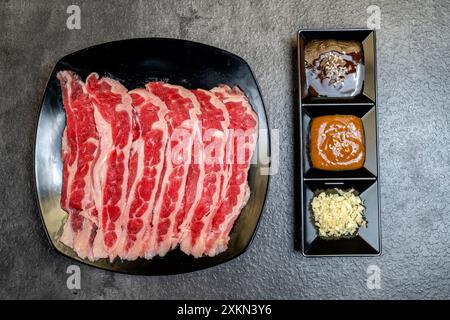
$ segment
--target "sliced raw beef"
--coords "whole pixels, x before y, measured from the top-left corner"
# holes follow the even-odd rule
[[[225,105],[228,111],[230,120],[230,124],[229,128],[232,135],[231,142],[231,148],[226,152],[230,152],[232,160],[231,167],[231,173],[226,191],[222,199],[219,208],[212,219],[209,227],[205,253],[211,257],[227,249],[229,238],[229,234],[242,209],[248,201],[250,194],[247,178],[250,162],[256,145],[258,125],[257,117],[243,92],[237,87],[231,88],[225,85],[222,85],[211,90]]]
[[[225,156],[225,150],[229,121],[228,111],[223,103],[212,93],[208,91],[199,89],[192,91],[200,103],[201,115],[198,116],[201,123],[202,145],[201,160],[200,158],[201,165],[191,165],[188,175],[185,198],[185,210],[187,213],[180,229],[182,230],[182,239],[180,245],[182,251],[195,257],[199,257],[204,253],[207,234],[207,227],[211,218],[216,210],[220,200],[221,191],[226,184],[227,174]],[[201,174],[197,171],[204,170]]]
[[[98,75],[93,73],[86,79],[86,86],[94,105],[94,114],[96,127],[100,137],[100,151],[94,167],[93,180],[95,195],[94,201],[99,214],[98,228],[93,247],[94,259],[108,257],[112,260],[118,255],[118,242],[128,218],[125,214],[128,176],[128,162],[133,136],[132,124],[133,118],[132,98],[127,94],[127,89],[117,81],[104,77],[100,79]]]
[[[128,217],[128,222],[126,226],[126,232],[122,233],[119,255],[122,259],[133,260],[137,259],[144,252],[144,237],[147,233],[146,239],[151,234],[151,230],[154,204],[157,190],[164,161],[165,150],[168,137],[168,130],[164,117],[167,112],[167,107],[159,98],[144,89],[136,89],[129,92],[132,99],[132,104],[136,114],[135,120],[136,124],[134,132],[134,138],[130,154],[129,167],[129,175],[127,191],[128,197],[125,213]]]
[[[75,251],[79,257],[92,259],[92,241],[96,231],[94,222],[97,218],[97,212],[93,200],[91,176],[94,162],[97,155],[99,142],[95,126],[92,102],[83,83],[76,75],[69,71],[60,71],[57,76],[60,81],[63,99],[63,103],[66,113],[66,127],[64,131],[62,144],[63,178],[61,200],[61,206],[69,215],[60,240]]]
[[[164,101],[168,109],[165,119],[168,126],[169,139],[166,149],[164,166],[163,170],[164,174],[158,189],[157,201],[154,210],[153,228],[151,236],[147,243],[147,247],[145,251],[145,257],[150,258],[156,254],[163,256],[171,249],[177,245],[177,236],[176,231],[184,217],[184,197],[186,186],[186,179],[188,174],[190,161],[194,142],[194,136],[199,132],[199,123],[197,117],[200,113],[200,107],[198,102],[194,95],[188,90],[180,86],[171,85],[160,82],[156,82],[147,84],[147,89]]]
[[[222,85],[209,91],[199,89],[190,91],[182,87],[159,82],[148,83],[145,88],[129,91],[117,81],[106,77],[100,78],[95,72],[89,75],[84,83],[70,71],[60,71],[57,76],[60,82],[64,107],[66,112],[66,127],[63,134],[62,149],[63,171],[61,206],[69,214],[60,241],[75,251],[80,258],[94,260],[102,258],[132,260],[142,257],[151,258],[156,255],[162,256],[179,245],[182,251],[195,257],[206,255],[213,256],[227,249],[231,229],[250,196],[247,178],[250,163],[257,141],[258,120],[245,95],[239,88]]]

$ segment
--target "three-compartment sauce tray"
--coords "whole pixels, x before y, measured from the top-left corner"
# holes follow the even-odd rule
[[[300,233],[302,253],[306,256],[364,256],[379,255],[381,251],[379,169],[378,160],[377,94],[376,81],[376,49],[375,34],[374,30],[358,29],[345,29],[341,30],[299,30],[298,36],[299,125],[300,133],[300,182]],[[336,188],[346,190],[353,189],[364,202],[364,215],[368,225],[360,228],[354,236],[335,239],[326,239],[320,237],[314,221],[311,203],[315,195],[324,190],[332,190]],[[363,130],[362,141],[364,157],[356,167],[329,168],[326,160],[322,165],[313,158],[314,147],[321,137],[313,134],[312,127],[317,128],[322,118],[327,120],[327,116],[346,117],[357,120]],[[354,52],[350,56],[349,51]]]

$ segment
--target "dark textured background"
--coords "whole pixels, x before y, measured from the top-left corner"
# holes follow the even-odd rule
[[[0,1],[0,298],[317,298],[450,298],[450,292],[450,211],[450,107],[448,103],[450,96],[450,1],[444,1],[281,1],[36,1]],[[33,140],[38,107],[50,72],[59,57],[88,46],[117,39],[153,36],[173,37],[193,40],[220,47],[240,55],[252,66],[262,90],[271,126],[280,130],[280,172],[272,178],[265,211],[255,241],[248,252],[232,262],[207,270],[178,276],[140,277],[116,274],[81,266],[83,289],[73,292],[66,288],[66,268],[73,263],[51,250],[39,218],[33,188]],[[306,258],[294,249],[294,209],[293,138],[295,81],[293,59],[296,31],[300,28],[326,28],[365,27],[367,16],[366,9],[369,4],[379,4],[382,14],[381,28],[378,32],[378,76],[383,246],[383,256],[371,258]],[[82,11],[82,30],[67,30],[66,25],[66,9],[69,4],[79,4]],[[381,290],[368,290],[366,286],[367,268],[371,263],[381,267]]]

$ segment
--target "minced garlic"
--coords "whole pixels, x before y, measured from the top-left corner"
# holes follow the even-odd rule
[[[311,203],[314,223],[318,230],[319,236],[323,238],[338,238],[356,235],[359,228],[363,226],[368,226],[363,214],[365,208],[360,197],[354,194],[354,189],[344,191],[336,188],[334,193],[324,191],[315,196]]]

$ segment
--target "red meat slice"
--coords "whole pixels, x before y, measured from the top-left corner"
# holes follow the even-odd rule
[[[116,257],[119,249],[118,243],[122,233],[123,227],[127,222],[128,217],[124,214],[126,202],[128,175],[128,162],[133,136],[132,124],[133,118],[133,109],[131,103],[131,98],[124,87],[117,81],[104,77],[100,79],[97,74],[91,73],[86,80],[86,86],[94,105],[94,114],[96,127],[100,137],[100,151],[94,167],[93,178],[93,184],[95,192],[94,200],[99,216],[98,230],[94,242],[93,251],[95,259],[109,257],[111,261]]]
[[[212,93],[208,91],[199,89],[192,91],[200,103],[201,116],[200,114],[202,141],[200,159],[201,164],[199,166],[203,172],[200,174],[195,170],[189,170],[185,199],[185,211],[187,212],[185,219],[180,228],[183,233],[180,245],[182,251],[195,257],[199,257],[204,253],[209,222],[217,208],[220,200],[221,192],[226,184],[227,174],[225,156],[225,150],[229,121],[229,117],[228,112],[224,104]]]
[[[257,117],[243,92],[237,87],[231,88],[226,85],[222,85],[211,90],[225,105],[229,113],[230,123],[231,147],[226,151],[230,153],[232,161],[231,166],[231,173],[225,193],[221,199],[221,203],[208,228],[208,234],[205,253],[211,257],[226,250],[229,240],[229,234],[242,209],[248,201],[250,194],[247,177],[251,159],[256,145],[258,125]]]
[[[95,234],[96,230],[94,223],[97,219],[97,213],[94,203],[91,177],[93,166],[97,155],[99,142],[94,120],[93,107],[92,102],[83,83],[76,75],[69,71],[62,71],[57,74],[61,87],[64,107],[66,112],[66,127],[64,131],[62,147],[63,175],[61,205],[64,210],[69,213],[68,221],[65,226],[60,240],[75,251],[80,257],[92,259],[92,238]]]
[[[136,89],[129,92],[132,99],[132,104],[136,115],[135,119],[136,123],[133,142],[130,153],[129,168],[129,175],[127,191],[128,197],[125,211],[128,221],[125,227],[127,231],[122,234],[119,255],[122,259],[133,260],[137,259],[144,252],[144,238],[148,238],[151,233],[152,216],[157,189],[159,182],[164,161],[164,154],[168,137],[168,130],[164,117],[167,112],[167,107],[159,98],[144,89]]]
[[[186,183],[195,135],[198,134],[199,126],[197,115],[200,114],[200,107],[198,102],[194,95],[188,90],[180,86],[169,85],[161,82],[147,83],[147,89],[164,101],[168,109],[165,117],[168,127],[169,138],[166,149],[164,167],[163,169],[164,173],[157,191],[157,200],[154,210],[153,229],[145,251],[145,257],[149,258],[157,254],[163,256],[171,249],[177,245],[177,236],[176,232],[184,214],[184,196],[186,187]]]

